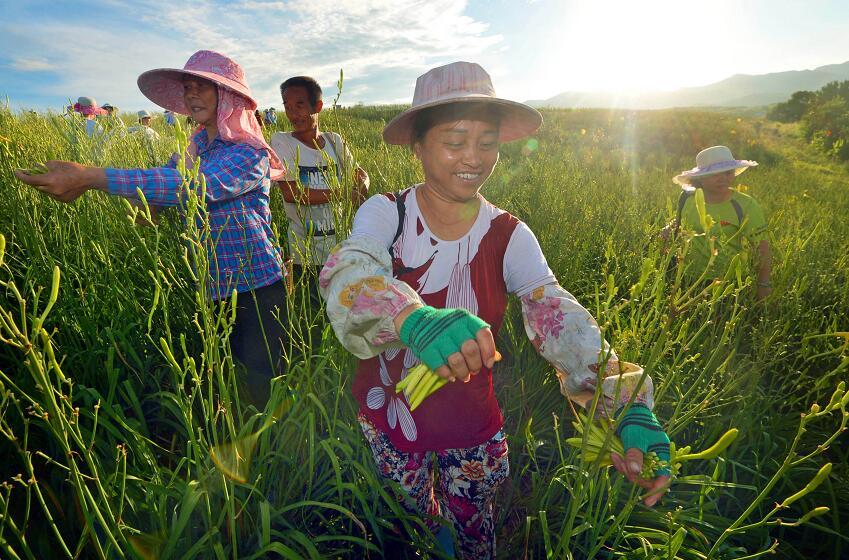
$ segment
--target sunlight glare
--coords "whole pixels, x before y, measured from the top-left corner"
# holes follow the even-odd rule
[[[664,90],[706,84],[728,76],[727,61],[733,59],[733,36],[742,25],[731,3],[726,0],[716,0],[709,7],[701,3],[666,0],[655,0],[643,2],[628,2],[617,0],[600,0],[595,2],[578,2],[567,13],[567,20],[559,36],[549,41],[550,48],[546,49],[547,65],[552,69],[560,91],[614,91],[626,94],[639,91]]]

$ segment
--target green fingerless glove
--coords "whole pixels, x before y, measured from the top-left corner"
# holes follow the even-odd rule
[[[615,434],[620,437],[625,450],[636,448],[642,451],[644,455],[653,451],[660,460],[668,464],[670,460],[670,442],[669,438],[662,428],[652,411],[645,404],[633,403],[618,423]],[[655,475],[669,475],[671,470],[667,467],[656,470]]]
[[[417,358],[434,371],[447,363],[448,356],[459,351],[462,345],[468,340],[474,340],[480,328],[490,327],[487,323],[464,309],[439,309],[428,306],[424,306],[411,313],[404,322],[399,334],[400,340],[411,349]]]

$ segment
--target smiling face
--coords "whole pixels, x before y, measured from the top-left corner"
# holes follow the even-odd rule
[[[315,106],[312,105],[309,94],[305,86],[288,86],[283,92],[282,97],[287,118],[292,125],[294,134],[303,133],[316,129],[318,126],[318,115],[321,110],[323,105],[321,99],[317,100]]]
[[[198,123],[205,126],[217,126],[217,110],[218,96],[217,85],[211,81],[201,78],[192,76],[188,76],[183,79],[183,96],[186,107],[189,111],[192,118]]]
[[[421,162],[424,170],[425,184],[444,199],[459,202],[466,202],[475,198],[483,184],[491,174],[499,158],[498,125],[491,112],[483,108],[465,113],[462,119],[445,122],[438,122],[429,128],[420,139],[414,142],[413,149],[416,156]]]

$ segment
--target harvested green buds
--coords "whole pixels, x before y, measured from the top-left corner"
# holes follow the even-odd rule
[[[621,440],[615,435],[612,423],[607,419],[601,418],[596,421],[589,421],[585,415],[578,413],[573,425],[578,436],[566,439],[567,444],[582,450],[582,459],[587,463],[597,462],[601,467],[612,466],[611,453],[616,453],[624,457],[625,452]],[[668,468],[674,473],[678,472],[682,463],[691,460],[706,460],[718,457],[736,438],[739,432],[735,427],[725,432],[713,445],[698,453],[690,453],[692,447],[686,446],[677,450],[674,443],[670,444],[670,463],[661,460],[653,453],[644,454],[642,475],[643,479],[651,479],[659,469]],[[587,431],[587,440],[584,446],[584,431]]]
[[[415,410],[424,400],[446,384],[447,380],[441,377],[431,370],[425,365],[421,363],[408,370],[408,375],[396,384],[395,389],[396,394],[403,391],[410,406],[411,411]],[[496,351],[495,356],[496,362],[501,360],[501,354]]]
[[[409,370],[408,375],[396,384],[396,393],[401,392],[403,390],[412,411],[418,407],[424,399],[446,384],[447,380],[442,378],[423,364],[418,364]]]
[[[42,163],[38,163],[30,169],[19,168],[19,172],[20,171],[28,175],[41,175],[46,173],[50,170]]]

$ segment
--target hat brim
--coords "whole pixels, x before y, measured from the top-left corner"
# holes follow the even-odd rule
[[[417,115],[423,110],[438,106],[472,102],[492,104],[498,108],[501,116],[499,128],[499,142],[508,142],[532,135],[541,125],[543,121],[542,115],[535,109],[527,105],[517,102],[480,94],[468,94],[462,97],[453,96],[449,99],[437,100],[412,107],[404,111],[391,120],[385,127],[383,131],[383,137],[385,142],[396,145],[410,145],[412,141],[414,121]]]
[[[735,170],[735,176],[738,176],[749,168],[758,166],[757,161],[743,160],[732,160],[719,164],[712,165],[709,169],[695,168],[681,173],[673,178],[673,182],[682,186],[691,184],[692,179],[710,176],[726,172],[730,170]]]
[[[187,76],[204,78],[230,90],[249,100],[251,110],[255,110],[257,105],[249,88],[245,85],[214,73],[201,71],[193,71],[181,69],[161,68],[144,72],[138,77],[137,82],[140,91],[150,100],[163,108],[182,115],[190,115],[191,113],[185,105],[183,98],[183,87],[182,80]]]

